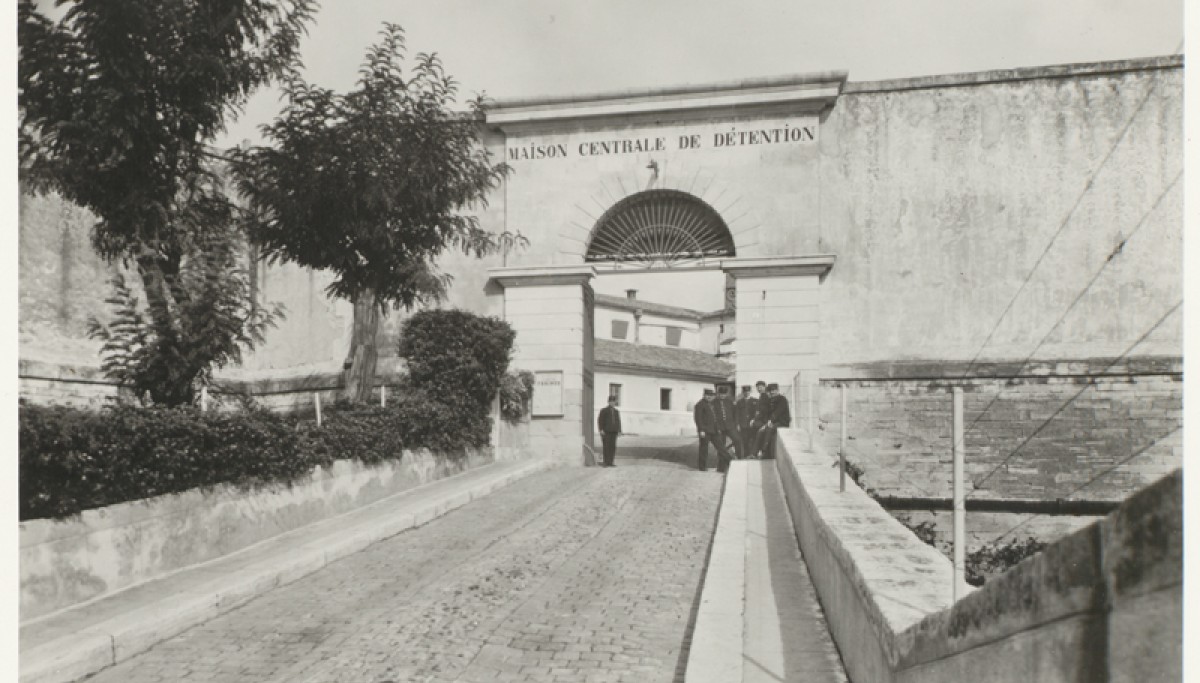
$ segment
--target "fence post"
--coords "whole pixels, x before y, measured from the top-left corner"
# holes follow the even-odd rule
[[[380,385],[381,392],[380,397],[380,404],[381,408],[386,408],[386,393],[387,395],[386,385]]]
[[[839,475],[840,493],[845,491],[846,466],[845,453],[847,441],[847,386],[844,382],[841,386],[841,432],[839,456],[840,477]]]
[[[953,579],[952,597],[955,602],[959,597],[959,588],[965,580],[965,503],[963,479],[964,475],[964,449],[963,396],[961,387],[953,387],[952,391],[953,425]]]
[[[209,400],[208,388],[206,386],[201,388],[200,397],[200,408],[201,412],[207,412],[208,408]]]
[[[816,410],[814,403],[814,383],[811,382],[806,384],[807,396],[807,416],[809,439],[809,449],[811,452],[814,448],[815,440]]]
[[[320,396],[319,392],[314,392],[313,394],[316,413],[316,420],[318,428],[320,428],[322,424],[322,413]]]

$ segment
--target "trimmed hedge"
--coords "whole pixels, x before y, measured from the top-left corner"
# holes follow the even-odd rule
[[[465,449],[487,447],[492,432],[491,405],[506,371],[515,333],[505,322],[460,311],[425,311],[412,316],[401,337],[401,350],[408,355],[411,381],[387,408],[335,404],[325,413],[321,429],[312,421],[273,414],[260,409],[203,413],[192,407],[169,408],[116,405],[94,412],[71,408],[23,405],[19,408],[20,519],[60,518],[98,507],[221,484],[252,487],[293,482],[340,458],[371,464],[400,459],[404,450],[428,449],[444,454],[461,454]]]
[[[338,459],[351,459],[370,464],[401,459],[403,450],[427,448],[440,453],[461,454],[465,449],[488,446],[492,420],[486,415],[465,416],[449,406],[419,394],[402,396],[386,408],[332,408],[326,411],[321,428],[311,421],[259,411],[205,414],[193,408],[163,408],[117,405],[94,412],[71,408],[22,405],[19,410],[20,519],[61,518],[102,506],[223,484],[252,488],[275,484],[289,484]]]
[[[68,517],[85,509],[231,482],[248,487],[272,482],[290,483],[326,461],[319,454],[300,447],[293,421],[267,413],[204,414],[192,408],[161,408],[118,405],[94,412],[62,407],[20,406],[19,469],[20,519]]]

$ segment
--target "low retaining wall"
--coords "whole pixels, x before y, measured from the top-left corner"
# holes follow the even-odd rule
[[[1070,535],[950,606],[951,562],[911,534],[850,481],[842,494],[831,455],[805,450],[800,433],[781,429],[777,462],[804,556],[848,672],[854,683],[895,682],[1090,681],[1181,680],[1182,635],[1182,475],[1177,471],[1130,498],[1104,520]]]
[[[297,484],[243,492],[232,486],[219,486],[209,492],[191,491],[85,511],[77,518],[65,520],[31,520],[20,524],[20,619],[24,622],[235,551],[274,536],[371,503],[405,490],[494,461],[494,449],[486,448],[451,457],[426,451],[405,452],[401,461],[369,466],[350,460],[337,461],[329,469],[318,468],[310,478]],[[512,446],[502,447],[506,459],[515,459]]]

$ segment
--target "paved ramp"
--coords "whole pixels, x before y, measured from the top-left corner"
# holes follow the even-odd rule
[[[88,683],[151,683],[180,681],[310,683],[441,683],[478,681],[667,683],[682,680],[693,610],[720,501],[722,476],[674,467],[633,467],[619,459],[617,468],[561,468],[534,474],[421,526],[378,543],[185,632],[94,676]]]

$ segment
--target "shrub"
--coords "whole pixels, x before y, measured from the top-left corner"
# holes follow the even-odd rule
[[[334,404],[325,414],[322,425],[268,413],[245,400],[242,411],[203,413],[191,407],[115,405],[96,413],[64,407],[20,406],[20,519],[69,516],[87,509],[225,483],[246,487],[290,483],[337,459],[353,459],[369,464],[401,459],[403,450],[427,448],[450,456],[488,445],[492,426],[490,411],[505,373],[515,333],[505,322],[460,311],[426,311],[412,317],[401,339],[401,349],[409,360],[409,386],[386,408]],[[516,379],[523,387],[532,385],[532,374],[525,373]]]
[[[314,420],[299,423],[301,447],[315,454],[325,463],[340,459],[352,459],[371,464],[400,459],[405,445],[395,426],[399,421],[395,407],[384,408],[359,406],[352,407],[336,405],[324,412],[322,425],[319,429]]]
[[[488,413],[500,387],[502,378],[507,370],[515,335],[513,329],[504,321],[459,310],[427,310],[416,313],[406,322],[399,341],[399,355],[407,360],[408,379],[412,388],[443,403],[463,404],[464,410],[477,409],[484,414]]]
[[[151,408],[117,405],[96,413],[61,407],[22,406],[19,412],[20,518],[63,517],[91,508],[229,482],[246,486],[293,481],[321,463],[313,454],[298,450],[295,431],[287,419],[264,412],[221,414],[204,414],[190,408]]]
[[[535,380],[533,373],[526,370],[506,373],[502,378],[499,391],[500,399],[500,413],[503,419],[512,423],[519,422],[528,412]]]
[[[965,572],[967,582],[975,586],[981,586],[989,579],[1007,571],[1029,557],[1038,554],[1047,544],[1032,537],[1021,539],[1010,539],[1005,545],[989,544],[965,556]]]

